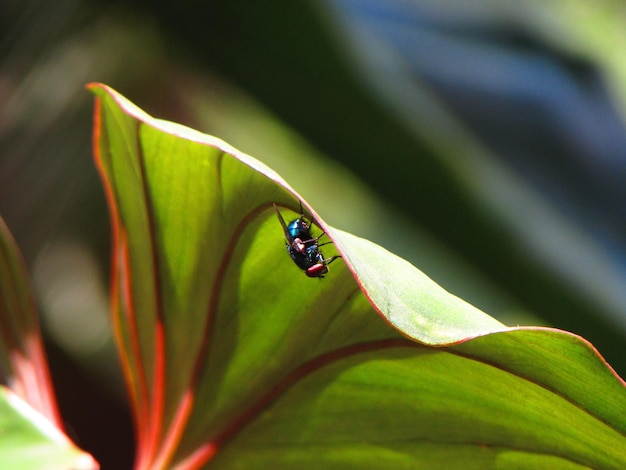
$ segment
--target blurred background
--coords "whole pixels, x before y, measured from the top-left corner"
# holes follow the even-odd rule
[[[60,403],[72,437],[107,468],[130,468],[133,454],[132,430],[108,323],[109,230],[107,209],[91,155],[92,96],[83,88],[91,80],[107,83],[154,116],[179,122],[217,136],[273,167],[332,225],[370,239],[404,257],[449,290],[509,325],[547,325],[571,331],[590,340],[622,377],[626,374],[626,53],[626,6],[613,0],[556,0],[515,2],[496,0],[334,0],[289,1],[199,0],[176,1],[0,0],[0,210],[22,250],[35,283]]]

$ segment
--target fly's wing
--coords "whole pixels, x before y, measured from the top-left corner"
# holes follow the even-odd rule
[[[290,245],[292,244],[293,238],[290,234],[288,228],[284,219],[276,205],[277,204],[273,204],[275,210],[278,218],[284,231],[285,237],[288,243],[286,244]]]

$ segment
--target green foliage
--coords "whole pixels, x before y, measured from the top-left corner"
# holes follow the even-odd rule
[[[0,211],[10,224],[33,271],[51,342],[66,349],[59,330],[94,347],[68,350],[109,397],[112,378],[99,341],[74,324],[60,323],[60,312],[80,311],[82,325],[91,324],[106,304],[74,281],[75,292],[95,302],[66,309],[68,297],[38,275],[43,258],[62,242],[81,247],[76,256],[97,258],[104,275],[108,233],[98,179],[88,159],[89,96],[78,89],[89,79],[107,80],[149,109],[220,136],[276,168],[328,221],[389,246],[445,285],[508,324],[551,323],[589,338],[622,375],[626,369],[623,332],[618,326],[624,312],[619,256],[601,249],[604,222],[620,244],[619,158],[620,126],[610,119],[613,112],[626,116],[625,18],[617,1],[437,2],[379,2],[376,14],[394,34],[433,32],[445,40],[494,52],[484,77],[498,77],[499,106],[482,98],[487,90],[462,95],[462,85],[475,75],[457,72],[455,56],[421,47],[442,66],[433,71],[381,69],[396,52],[367,31],[351,36],[360,25],[334,15],[338,3],[275,1],[272,5],[235,0],[211,2],[122,2],[123,8],[81,0],[49,3],[14,2],[0,18],[5,47],[2,57],[5,104],[1,109]],[[557,330],[509,329],[434,285],[423,274],[373,244],[323,224],[336,244],[323,247],[325,255],[342,254],[325,280],[307,280],[286,255],[275,216],[266,204],[240,225],[224,219],[234,202],[210,205],[221,168],[193,166],[150,168],[133,148],[158,150],[198,156],[184,141],[175,143],[138,125],[132,116],[155,122],[124,101],[125,112],[113,113],[120,122],[100,150],[115,160],[115,177],[107,179],[114,216],[116,248],[117,267],[115,323],[142,442],[138,467],[147,466],[156,454],[162,464],[186,457],[202,441],[196,464],[213,455],[210,466],[244,467],[280,459],[282,466],[300,467],[309,458],[343,468],[379,451],[367,464],[458,467],[621,468],[607,449],[623,450],[624,384],[585,340]],[[61,428],[46,367],[31,289],[22,261],[7,229],[0,227],[0,368],[2,383]],[[30,467],[28,441],[54,453],[67,443],[23,430],[38,421],[2,409],[0,468]],[[197,343],[184,344],[210,312],[201,346],[207,355],[217,398],[191,395],[203,378],[188,372],[190,361],[202,372]],[[590,214],[591,228],[563,209],[553,192],[571,185],[576,214],[604,192],[612,197]],[[229,299],[237,307],[224,314],[222,303],[198,312],[215,293],[220,275],[242,281]],[[80,414],[86,384],[70,374],[61,374],[61,395]],[[529,149],[540,165],[541,189],[518,167],[500,163]],[[287,219],[298,215],[297,195],[265,167],[259,170],[279,182],[276,199]],[[104,428],[99,418],[78,419],[65,416],[80,444],[91,450],[89,430]],[[519,57],[536,58],[563,73],[560,82],[515,66]],[[420,425],[430,438],[448,418],[447,437],[462,433],[469,445],[411,439]],[[126,433],[116,429],[96,444],[127,465],[128,457],[117,445]],[[407,25],[407,15],[385,15],[386,8],[408,4],[418,10],[417,24]],[[479,435],[501,425],[508,447],[483,442]],[[224,249],[218,232],[240,229],[241,239]],[[223,162],[228,154],[257,168],[259,164],[228,148],[225,154],[213,148]],[[178,368],[191,377],[180,405],[174,404],[186,383],[178,383]],[[341,165],[359,180],[359,189],[348,189]],[[528,136],[518,126],[520,116],[529,116],[534,132]],[[586,159],[592,172],[582,185],[579,163]],[[225,259],[212,279],[201,268]],[[431,374],[429,357],[443,369],[444,381]],[[539,456],[527,429],[549,449]],[[407,233],[407,221],[436,243]],[[387,430],[382,442],[367,434],[370,427]],[[497,143],[476,128],[485,119]],[[87,277],[77,264],[65,259],[78,279]],[[410,72],[408,86],[398,86],[398,72]],[[519,92],[520,69],[532,96]],[[406,445],[385,437],[406,431]],[[473,387],[480,387],[478,403],[468,402]],[[437,415],[433,408],[441,398],[448,407]],[[565,146],[558,147],[544,135],[561,137]],[[366,63],[382,47],[384,60]],[[190,133],[163,122],[169,133]],[[481,416],[462,417],[474,409],[485,410]],[[476,114],[458,111],[465,101]],[[405,336],[437,347],[409,343]],[[513,390],[505,378],[521,380]],[[408,363],[418,371],[399,373]],[[256,197],[245,190],[234,198]],[[411,392],[396,394],[398,383]]]
[[[177,464],[186,469],[210,463],[232,467],[291,465],[388,467],[394,465],[490,468],[518,467],[617,468],[624,465],[625,431],[621,418],[626,400],[624,385],[585,341],[568,333],[545,329],[509,329],[445,291],[412,266],[371,243],[327,226],[305,203],[304,210],[335,243],[322,247],[327,257],[339,252],[344,260],[333,263],[325,280],[309,279],[290,261],[281,240],[283,235],[272,206],[275,202],[288,220],[297,217],[300,199],[278,175],[257,161],[218,140],[174,124],[152,119],[107,86],[93,85],[97,97],[96,156],[109,199],[116,243],[114,250],[115,323],[138,427],[140,468]],[[433,348],[440,344],[460,343],[456,346]]]
[[[0,387],[0,467],[15,470],[55,470],[63,468],[69,468],[78,470],[97,468],[97,465],[89,455],[81,451],[45,417],[39,413],[15,394],[4,387]]]
[[[138,434],[137,468],[265,467],[386,468],[393,466],[432,468],[622,468],[626,463],[626,387],[588,342],[570,333],[546,328],[509,328],[447,292],[410,264],[370,242],[326,225],[305,203],[305,215],[314,221],[314,235],[324,231],[333,243],[322,246],[326,256],[342,255],[324,279],[310,279],[291,262],[280,239],[284,236],[273,207],[274,203],[288,220],[298,217],[301,198],[271,169],[219,140],[173,123],[153,119],[107,86],[92,85],[96,95],[95,154],[110,205],[113,230],[113,319]],[[92,458],[75,447],[60,431],[29,286],[18,251],[6,227],[2,226],[2,268],[0,288],[4,382],[46,414],[45,418],[6,388],[0,389],[0,463],[10,468],[95,468]]]

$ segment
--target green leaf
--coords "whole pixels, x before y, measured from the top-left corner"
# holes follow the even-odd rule
[[[339,254],[344,258],[331,264],[326,279],[309,279],[286,254],[283,231],[274,211],[274,203],[288,222],[300,214],[300,198],[275,172],[217,139],[183,127],[151,118],[110,88],[95,83],[96,104],[94,150],[110,205],[113,230],[113,319],[135,415],[138,439],[138,468],[223,466],[227,468],[303,468],[388,467],[435,468],[619,468],[626,465],[626,440],[623,420],[626,391],[623,383],[584,340],[567,333],[545,329],[510,329],[442,289],[411,265],[374,244],[329,226],[302,200],[305,217],[314,220],[313,236],[326,232],[333,243],[320,247],[326,258]]]
[[[450,343],[468,338],[468,337],[505,329],[502,324],[461,299],[450,294],[409,263],[375,244],[347,233],[327,227],[327,231],[339,249],[346,262],[352,269],[357,280],[365,293],[381,315],[406,336],[431,345]]]
[[[47,364],[31,287],[21,255],[4,221],[0,217],[0,379],[18,395],[59,427],[62,428]]]
[[[75,446],[63,433],[63,423],[59,414],[45,354],[31,287],[21,255],[4,221],[0,218],[0,378],[8,387],[0,386],[0,468],[15,469],[95,469],[99,467],[92,457]]]
[[[0,468],[16,470],[30,470],[35,469],[42,470],[71,469],[75,470],[100,468],[90,455],[83,452],[79,449],[51,422],[15,394],[5,387],[0,387]]]
[[[269,465],[278,458],[311,465],[316,463],[322,468],[359,466],[371,459],[370,468],[414,467],[428,468],[622,468],[624,464],[624,422],[613,421],[621,427],[617,430],[575,402],[547,387],[551,377],[537,372],[522,376],[516,375],[515,367],[496,365],[449,350],[389,343],[378,350],[360,351],[317,370],[292,387],[278,403],[267,410],[241,434],[217,461],[236,461],[243,469],[261,461]],[[586,383],[588,393],[603,392],[583,400],[595,404],[597,412],[614,406],[624,417],[625,405],[623,384],[607,376],[609,388]],[[547,348],[576,350],[580,344],[567,345],[567,335],[558,334],[543,345]],[[527,330],[493,336],[507,342],[524,340]],[[622,400],[601,406],[607,391],[617,392],[613,396]],[[541,357],[542,361],[552,361],[557,354]],[[586,359],[595,360],[601,370],[600,361],[590,356]]]

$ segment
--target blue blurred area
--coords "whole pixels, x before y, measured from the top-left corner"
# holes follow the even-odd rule
[[[519,169],[538,180],[539,186],[547,188],[565,186],[568,180],[599,190],[582,197],[578,187],[576,199],[590,199],[599,202],[593,206],[601,212],[611,207],[620,214],[626,213],[626,206],[615,204],[616,196],[624,196],[626,189],[622,183],[626,174],[626,131],[598,72],[583,63],[563,63],[563,58],[550,55],[546,49],[533,49],[528,36],[523,43],[522,31],[504,30],[505,26],[488,22],[481,30],[474,19],[457,18],[452,25],[448,18],[425,13],[418,8],[420,2],[376,2],[341,0],[336,2],[347,25],[346,31],[357,31],[357,40],[367,34],[370,41],[380,42],[384,47],[359,49],[361,53],[384,52],[386,68],[377,72],[389,75],[404,74],[427,81],[464,120],[467,125],[478,132],[495,149],[500,150],[499,157],[518,163]],[[560,161],[568,165],[551,165],[550,161]],[[540,183],[548,175],[552,184]],[[383,63],[379,59],[371,58],[372,62]]]
[[[502,166],[519,178],[524,190],[535,196],[534,203],[543,205],[564,219],[528,217],[523,223],[530,226],[536,221],[540,226],[526,228],[533,236],[556,237],[545,245],[572,248],[552,250],[548,264],[572,283],[590,290],[617,324],[626,331],[626,300],[622,287],[626,281],[626,183],[626,132],[614,99],[605,87],[602,72],[580,57],[553,50],[540,41],[539,33],[521,20],[514,20],[505,6],[490,8],[493,2],[448,2],[385,0],[337,0],[329,3],[338,17],[341,30],[348,36],[351,47],[364,65],[365,76],[388,104],[392,103],[400,116],[409,121],[413,118],[406,107],[415,88],[425,85],[435,92],[450,112],[488,148],[493,164]],[[511,216],[524,219],[526,206],[521,203],[510,208],[519,212]],[[576,237],[587,242],[567,244],[565,239],[574,232]],[[517,231],[527,242],[536,245],[525,233]],[[414,119],[419,120],[419,110],[413,108]],[[491,198],[498,198],[501,194],[494,190]]]
[[[456,17],[453,22],[440,11],[438,15],[420,8],[420,2],[387,1],[383,2],[341,0],[337,2],[349,31],[357,30],[358,35],[385,44],[386,63],[395,62],[395,68],[388,67],[378,73],[412,75],[427,82],[463,120],[498,152],[498,156],[510,162],[544,190],[556,197],[562,192],[568,192],[567,199],[580,200],[597,215],[617,214],[622,221],[626,211],[624,204],[615,204],[626,195],[626,188],[623,183],[626,175],[626,134],[624,124],[603,84],[601,74],[589,65],[574,60],[569,62],[532,42],[533,37],[519,25],[517,30],[508,27],[504,19],[499,23],[493,18],[480,22],[474,17]],[[376,52],[377,48],[362,48],[361,52]],[[434,2],[423,2],[434,8]]]

